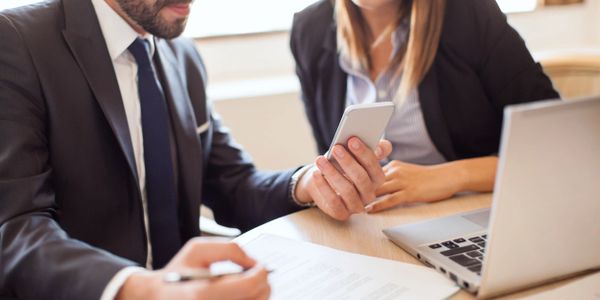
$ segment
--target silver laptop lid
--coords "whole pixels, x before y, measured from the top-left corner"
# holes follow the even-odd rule
[[[552,101],[513,106],[506,109],[499,164],[495,186],[486,253],[479,296],[484,297],[506,292],[568,274],[600,266],[600,97],[592,99],[563,102]]]

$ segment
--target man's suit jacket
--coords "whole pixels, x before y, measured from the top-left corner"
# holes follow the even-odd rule
[[[559,97],[548,78],[533,60],[523,41],[515,30],[511,28],[494,0],[447,0],[439,47],[433,64],[417,88],[426,128],[435,146],[447,160],[453,160],[491,155],[498,152],[504,106],[511,104],[547,99],[555,99]],[[332,0],[321,0],[295,15],[291,37],[291,48],[297,63],[297,73],[301,81],[302,95],[308,119],[317,143],[319,154],[327,151],[346,104],[347,75],[340,67]]]
[[[146,263],[146,243],[142,206],[130,136],[114,69],[92,5],[89,0],[52,0],[37,5],[0,12],[0,294],[26,299],[98,299],[108,282],[118,270],[126,266]],[[184,39],[166,40],[157,39],[155,61],[167,98],[176,150],[178,203],[181,236],[186,240],[199,234],[199,207],[202,200],[214,210],[217,221],[246,230],[266,221],[299,209],[290,198],[288,186],[293,170],[277,173],[260,173],[255,170],[249,158],[233,141],[219,119],[212,114],[205,95],[205,72],[200,58],[192,43]]]

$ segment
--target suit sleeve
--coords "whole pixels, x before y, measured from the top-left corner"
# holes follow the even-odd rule
[[[48,141],[46,124],[48,116],[45,108],[42,88],[26,46],[18,31],[7,17],[0,14],[0,129],[0,295],[16,297],[20,299],[98,299],[109,281],[119,270],[135,263],[120,258],[82,242],[69,237],[56,220],[60,216],[59,200],[53,189],[52,167],[49,161]]]
[[[292,200],[289,188],[292,174],[299,168],[276,172],[262,171],[256,170],[250,157],[241,146],[236,143],[230,133],[229,129],[225,127],[219,115],[212,110],[211,103],[206,98],[204,89],[207,83],[207,76],[202,58],[198,52],[194,43],[186,39],[182,39],[182,46],[186,48],[185,55],[190,67],[187,76],[190,93],[194,95],[204,95],[200,97],[192,97],[192,105],[195,111],[197,126],[204,124],[209,124],[209,128],[198,136],[202,144],[204,165],[202,183],[203,187],[202,202],[212,209],[216,220],[219,224],[236,227],[244,231],[251,229],[265,222],[302,209]]]
[[[499,8],[496,1],[488,0],[483,1],[475,0],[471,2],[475,10],[473,14],[477,20],[478,36],[481,47],[480,67],[479,72],[480,78],[487,94],[501,112],[505,105],[539,100],[560,98],[558,94],[554,89],[551,81],[544,73],[540,64],[534,61],[524,41],[515,30],[507,22],[506,17]]]
[[[289,187],[292,174],[298,169],[277,172],[265,171],[257,171],[254,166],[250,157],[232,138],[228,129],[223,126],[220,118],[217,114],[211,113],[211,147],[205,174],[205,200],[207,205],[212,208],[217,222],[229,226],[234,226],[246,231],[255,227],[265,222],[302,209],[292,201]]]

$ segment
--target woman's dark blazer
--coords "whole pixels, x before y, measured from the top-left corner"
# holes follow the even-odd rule
[[[452,160],[491,155],[498,152],[503,115],[503,109],[506,105],[547,99],[555,99],[559,97],[548,77],[544,74],[539,64],[535,63],[518,33],[507,24],[506,18],[494,0],[447,0],[444,23],[438,51],[431,67],[418,87],[420,102],[427,130],[435,146],[447,160]],[[295,14],[291,36],[291,49],[296,61],[296,71],[301,83],[302,96],[308,119],[317,143],[319,153],[324,153],[332,140],[338,123],[344,110],[347,86],[347,74],[340,69],[336,38],[336,26],[333,16],[333,6],[329,0],[322,0]]]

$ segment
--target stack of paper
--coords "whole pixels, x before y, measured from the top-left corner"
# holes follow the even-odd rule
[[[284,299],[288,300],[299,299],[366,299],[370,300],[397,299],[442,299],[447,298],[458,291],[458,287],[452,282],[436,272],[426,267],[346,252],[310,243],[297,241],[271,235],[262,235],[242,246],[250,255],[274,271],[268,276],[272,289],[272,299]]]

